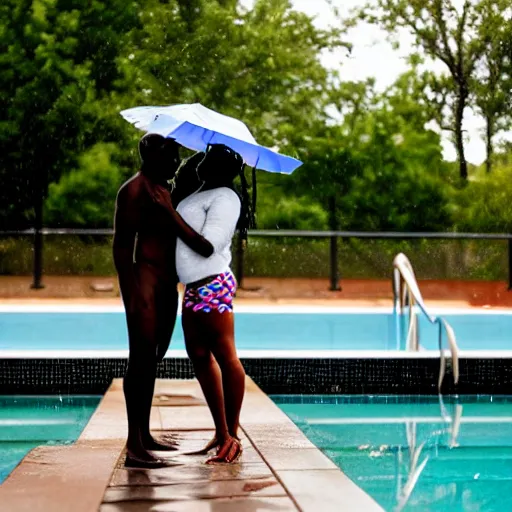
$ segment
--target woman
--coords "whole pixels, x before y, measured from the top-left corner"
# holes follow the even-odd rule
[[[176,266],[179,279],[186,287],[183,300],[182,321],[187,351],[213,417],[216,430],[215,438],[206,449],[217,448],[217,455],[206,463],[235,463],[243,451],[238,435],[239,418],[245,387],[245,372],[236,352],[234,337],[233,298],[236,288],[236,281],[230,269],[231,257],[231,243],[237,226],[242,237],[246,238],[252,217],[246,181],[243,172],[244,164],[241,156],[225,145],[208,145],[204,158],[197,167],[197,175],[200,185],[198,190],[179,203],[177,210],[184,220],[214,246],[214,254],[208,258],[201,257],[178,239],[176,251]],[[239,176],[243,185],[241,197],[234,190],[233,181]]]

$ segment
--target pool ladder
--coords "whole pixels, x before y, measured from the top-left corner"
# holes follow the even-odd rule
[[[402,489],[398,483],[397,494],[397,505],[393,512],[401,512],[407,504],[422,473],[430,459],[430,455],[427,453],[420,464],[419,460],[423,450],[426,447],[432,447],[431,440],[437,440],[443,435],[448,434],[449,438],[449,448],[454,448],[458,446],[457,439],[459,434],[461,421],[463,412],[463,405],[456,404],[453,414],[449,414],[445,406],[441,395],[439,395],[439,401],[441,412],[441,417],[449,426],[440,430],[433,431],[427,435],[423,442],[418,445],[417,440],[417,421],[411,421],[406,423],[406,435],[409,452],[409,468],[408,477]]]
[[[406,342],[406,350],[415,352],[420,351],[418,321],[418,308],[430,323],[438,326],[438,340],[440,355],[440,367],[438,383],[438,390],[440,394],[446,370],[446,355],[442,343],[444,330],[448,343],[448,348],[450,352],[454,382],[458,384],[459,376],[459,352],[454,331],[447,321],[439,317],[434,316],[429,313],[426,307],[416,279],[414,271],[409,260],[403,253],[398,253],[393,262],[393,279],[394,307],[395,313],[402,313],[407,304],[409,311],[409,321]]]

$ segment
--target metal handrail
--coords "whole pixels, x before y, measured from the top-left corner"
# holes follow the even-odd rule
[[[352,231],[330,230],[326,231],[290,230],[250,230],[248,234],[250,238],[265,238],[269,239],[292,238],[300,238],[314,240],[330,240],[330,267],[330,291],[341,291],[341,280],[338,256],[338,243],[342,240],[358,239],[371,240],[417,240],[421,239],[430,240],[491,240],[507,242],[508,250],[508,290],[512,290],[512,233],[421,232],[392,232]],[[114,231],[110,228],[100,229],[78,228],[44,228],[20,230],[14,229],[0,230],[0,237],[33,236],[34,256],[34,288],[42,288],[43,262],[42,254],[44,244],[43,239],[49,235],[69,235],[112,236]],[[239,287],[243,289],[244,269],[244,254],[243,245],[240,240],[237,247],[236,274]]]
[[[512,241],[512,233],[479,233],[457,232],[399,232],[365,231],[319,230],[292,230],[279,229],[275,230],[249,230],[249,236],[270,238],[278,237],[317,238],[330,238],[335,237],[348,239],[352,238],[361,239],[390,239],[401,240],[424,239],[449,240],[493,240]],[[54,228],[49,227],[38,230],[44,235],[112,235],[114,231],[112,228]],[[0,230],[0,236],[23,236],[35,234],[36,230],[33,228],[22,230],[12,229],[4,230]]]
[[[459,352],[454,331],[447,321],[442,318],[433,315],[429,313],[426,307],[421,293],[411,264],[409,260],[403,253],[399,253],[395,258],[393,262],[394,269],[393,274],[394,307],[396,311],[402,311],[403,306],[407,303],[409,307],[409,324],[406,345],[406,349],[412,351],[419,351],[418,321],[415,308],[416,305],[431,324],[438,324],[439,332],[440,368],[438,384],[438,389],[440,393],[446,370],[446,358],[442,343],[443,327],[446,333],[453,367],[454,382],[458,384],[459,376]]]

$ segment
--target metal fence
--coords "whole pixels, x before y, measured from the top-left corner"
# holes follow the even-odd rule
[[[416,240],[420,239],[443,240],[475,240],[508,241],[508,289],[512,291],[512,234],[439,232],[369,232],[347,231],[311,231],[289,230],[253,230],[248,232],[250,238],[293,238],[326,239],[330,241],[329,259],[330,275],[330,290],[334,291],[341,290],[341,277],[338,264],[338,245],[340,241],[350,239],[391,240]],[[44,237],[48,235],[66,236],[70,235],[87,236],[113,236],[113,229],[64,229],[45,228],[38,230],[10,230],[0,231],[0,237],[33,237],[33,280],[32,287],[38,289],[43,287],[43,263]],[[242,286],[244,275],[244,253],[241,243],[237,243],[236,273],[239,284]]]

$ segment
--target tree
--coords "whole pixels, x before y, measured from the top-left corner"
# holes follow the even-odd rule
[[[476,67],[482,56],[483,48],[478,34],[482,21],[483,12],[480,5],[481,1],[464,0],[462,7],[459,10],[451,0],[376,0],[377,13],[374,4],[368,4],[359,12],[359,16],[383,27],[391,34],[396,36],[399,29],[407,29],[415,38],[416,48],[430,57],[443,63],[449,73],[450,81],[437,82],[433,84],[433,89],[439,93],[439,84],[443,84],[444,103],[449,105],[450,115],[446,122],[441,123],[441,129],[452,131],[459,162],[459,172],[462,179],[467,180],[468,170],[465,155],[463,131],[464,114],[470,97],[472,80]]]
[[[257,0],[252,9],[244,9],[232,2],[213,2],[197,1],[193,16],[185,3],[171,0],[167,2],[150,1],[141,16],[142,28],[133,31],[121,61],[127,82],[132,84],[132,95],[125,100],[141,104],[202,103],[212,108],[245,121],[260,143],[280,149],[294,155],[303,142],[326,117],[323,108],[328,90],[329,74],[319,61],[322,50],[344,45],[339,30],[318,30],[308,16],[293,10],[289,0]],[[261,185],[285,186],[289,180],[260,172],[257,177]]]
[[[383,94],[376,93],[373,82],[339,84],[330,96],[333,103],[342,106],[341,118],[337,115],[328,126],[319,126],[317,132],[299,152],[305,164],[292,177],[293,193],[306,195],[326,207],[330,198],[336,197],[338,205],[338,224],[345,229],[372,230],[442,230],[451,224],[447,190],[451,189],[447,178],[448,168],[443,161],[439,134],[425,128],[429,116],[417,98],[417,77],[412,71],[399,78],[393,86]]]
[[[0,126],[0,175],[3,186],[0,194],[1,224],[12,227],[25,227],[35,215],[38,228],[42,225],[42,198],[46,194],[48,182],[59,180],[62,173],[74,167],[80,153],[99,140],[108,140],[116,136],[114,126],[103,113],[105,109],[104,99],[120,79],[115,60],[123,43],[122,33],[137,23],[135,4],[126,5],[122,0],[88,2],[84,0],[5,0],[0,8],[0,22],[3,28],[0,34],[0,111],[2,122]]]
[[[482,58],[479,62],[472,80],[472,87],[474,102],[484,119],[486,126],[485,132],[486,152],[486,171],[491,173],[494,151],[494,137],[499,131],[508,129],[511,121],[512,93],[512,16],[510,12],[510,2],[506,0],[486,0],[481,3],[483,22],[479,27],[478,36],[482,43]]]
[[[338,31],[317,29],[306,15],[293,10],[288,0],[258,0],[252,9],[233,8],[233,2],[199,2],[192,26],[189,15],[185,18],[175,1],[163,2],[152,0],[141,14],[142,28],[133,32],[131,43],[126,49],[123,66],[128,81],[133,84],[134,96],[139,102],[149,104],[191,103],[200,102],[212,108],[245,121],[261,143],[274,146],[286,144],[289,131],[306,131],[311,122],[319,116],[319,101],[326,88],[328,74],[321,64],[318,56],[322,50],[341,44]]]

